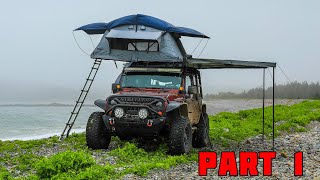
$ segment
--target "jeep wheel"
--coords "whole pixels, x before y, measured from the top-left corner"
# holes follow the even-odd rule
[[[199,123],[196,126],[197,128],[193,134],[193,142],[192,140],[193,147],[198,148],[206,147],[210,147],[211,145],[209,135],[209,119],[207,113],[202,113],[201,116]]]
[[[86,128],[86,137],[87,145],[89,148],[96,149],[107,149],[110,143],[111,137],[111,135],[109,134],[105,125],[102,118],[103,112],[95,112],[91,114],[88,120]]]
[[[169,145],[169,152],[174,155],[180,155],[185,153],[189,153],[190,150],[192,146],[192,131],[191,126],[188,119],[184,117],[180,117],[172,122],[170,131],[169,140],[168,147]]]

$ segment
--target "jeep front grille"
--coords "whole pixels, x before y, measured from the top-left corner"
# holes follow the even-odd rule
[[[156,105],[158,102],[162,102],[163,105],[165,100],[159,97],[151,97],[131,96],[117,96],[115,97],[111,97],[108,99],[108,103],[110,106],[110,110],[111,110],[116,107],[120,107],[124,109],[124,113],[125,113],[124,117],[129,118],[137,117],[138,113],[141,108],[145,108],[147,109],[149,113],[149,117],[155,118],[159,116],[158,112],[163,110],[164,106],[160,107]]]
[[[154,98],[150,98],[138,97],[118,97],[117,99],[123,103],[144,103],[142,104],[150,103],[155,100]]]

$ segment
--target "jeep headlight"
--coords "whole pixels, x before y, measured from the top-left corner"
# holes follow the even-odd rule
[[[163,103],[162,102],[158,102],[157,104],[156,102],[156,106],[159,108],[162,108],[163,107]]]
[[[120,107],[116,107],[118,108],[115,108],[114,113],[115,117],[120,118],[124,116],[124,109]]]
[[[146,119],[148,116],[148,110],[144,108],[143,108],[139,110],[138,115],[140,119]]]

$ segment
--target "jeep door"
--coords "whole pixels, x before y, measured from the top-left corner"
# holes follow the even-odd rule
[[[200,118],[201,112],[201,104],[202,98],[200,95],[200,90],[197,76],[194,74],[192,74],[186,77],[186,88],[192,87],[190,86],[196,87],[195,93],[186,95],[186,102],[188,106],[188,117],[190,121],[191,125],[196,124],[198,123]],[[187,92],[188,94],[188,89]]]

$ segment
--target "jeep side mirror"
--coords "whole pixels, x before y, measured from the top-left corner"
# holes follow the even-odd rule
[[[112,91],[113,93],[117,93],[118,91],[118,86],[117,88],[118,84],[117,83],[113,83],[112,86]]]
[[[195,86],[188,86],[188,92],[187,90],[188,94],[197,94],[197,87]]]

